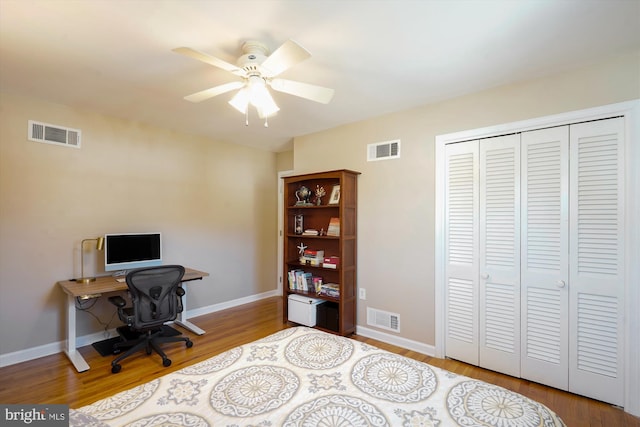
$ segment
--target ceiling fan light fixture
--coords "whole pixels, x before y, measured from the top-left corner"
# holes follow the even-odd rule
[[[265,88],[265,93],[263,97],[259,99],[258,105],[252,103],[256,108],[258,112],[260,118],[264,118],[273,116],[280,110],[271,96]]]
[[[259,78],[255,79],[250,79],[248,85],[242,88],[228,103],[246,116],[249,104],[255,107],[258,112],[260,118],[270,117],[278,112],[279,108],[273,99],[266,86],[263,79]]]
[[[238,91],[237,93],[228,103],[240,112],[246,114],[248,109],[249,101],[249,90],[245,87]]]
[[[279,109],[266,86],[265,80],[263,78],[252,76],[249,80],[249,101],[258,111],[260,117],[262,118],[274,115]]]

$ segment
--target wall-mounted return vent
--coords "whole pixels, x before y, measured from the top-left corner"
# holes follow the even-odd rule
[[[400,332],[400,316],[396,313],[392,313],[381,310],[368,307],[367,310],[367,324],[373,326],[389,330],[396,332]]]
[[[30,120],[28,122],[28,139],[32,141],[52,144],[76,148],[80,148],[81,142],[81,130]]]
[[[375,161],[382,160],[395,159],[400,158],[400,140],[393,140],[384,142],[372,143],[367,145],[367,161]]]

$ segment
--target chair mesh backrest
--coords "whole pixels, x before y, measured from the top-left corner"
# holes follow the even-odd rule
[[[133,270],[127,274],[126,281],[131,295],[135,320],[131,326],[137,329],[159,326],[176,318],[178,313],[182,310],[181,297],[176,294],[177,288],[180,284],[185,271],[184,267],[179,265],[169,265],[165,266],[152,267]]]

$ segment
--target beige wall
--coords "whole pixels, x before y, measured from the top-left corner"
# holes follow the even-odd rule
[[[573,71],[524,83],[500,87],[480,93],[296,138],[294,142],[294,170],[298,173],[346,168],[360,171],[358,205],[358,286],[366,289],[367,301],[359,301],[358,325],[375,329],[366,324],[366,306],[401,314],[401,337],[430,345],[435,345],[434,288],[434,233],[435,139],[436,135],[500,124],[640,98],[640,53],[612,58],[606,61]],[[366,144],[401,139],[401,158],[396,160],[366,162]]]
[[[293,169],[293,150],[288,151],[277,153],[277,169],[280,173],[280,171],[287,171]]]
[[[0,352],[5,354],[63,340],[65,300],[55,281],[80,276],[80,240],[112,232],[162,231],[164,263],[179,263],[209,272],[211,276],[189,286],[188,308],[204,307],[276,289],[277,205],[276,154],[173,132],[36,100],[0,94],[0,295]],[[82,149],[75,149],[27,141],[27,123],[29,119],[82,129]],[[79,336],[100,331],[106,328],[86,313],[78,313]],[[85,271],[104,275],[102,253],[85,252]],[[106,325],[115,311],[105,299],[100,299],[93,311]],[[109,327],[118,326],[115,319]]]

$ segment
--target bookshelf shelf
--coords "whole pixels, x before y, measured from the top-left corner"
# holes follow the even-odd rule
[[[305,235],[291,234],[287,234],[287,237],[292,238],[316,239],[336,240],[340,240],[340,237],[334,236],[324,236]]]
[[[302,206],[292,205],[287,207],[287,209],[291,209],[298,210],[298,209],[303,210],[327,209],[336,209],[340,206],[336,205],[329,205],[325,204],[325,205]]]
[[[309,268],[322,270],[329,271],[336,271],[340,269],[340,267],[332,268],[328,267],[324,267],[321,265],[315,265],[304,263],[302,263],[297,259],[286,262],[288,265],[300,268]]]
[[[314,292],[296,291],[291,291],[287,293],[290,294],[296,294],[314,298],[320,299],[337,303],[339,303],[339,298],[337,298],[325,295],[319,295]]]
[[[356,324],[357,228],[357,180],[359,172],[347,170],[332,171],[284,177],[284,206],[285,218],[283,244],[284,248],[283,321],[288,322],[288,296],[294,294],[317,298],[325,301],[322,318],[327,317],[332,318],[323,324],[319,323],[316,328],[345,336],[355,333]],[[333,257],[338,260],[336,268],[328,268],[321,265],[310,265],[299,260],[303,255],[313,254],[314,250],[318,254],[323,253],[323,259]],[[315,293],[315,285],[319,277],[323,284],[336,284],[340,295],[336,297]],[[304,186],[312,192],[307,201],[314,204],[306,206],[298,204],[304,191],[299,190]],[[296,227],[302,231],[311,229],[323,233],[336,233],[336,235],[308,235],[296,233]],[[323,187],[326,193],[321,199],[321,203],[317,206],[314,194],[319,187]],[[335,193],[335,189],[339,185],[339,200],[330,197]],[[296,273],[301,277],[297,280]]]

